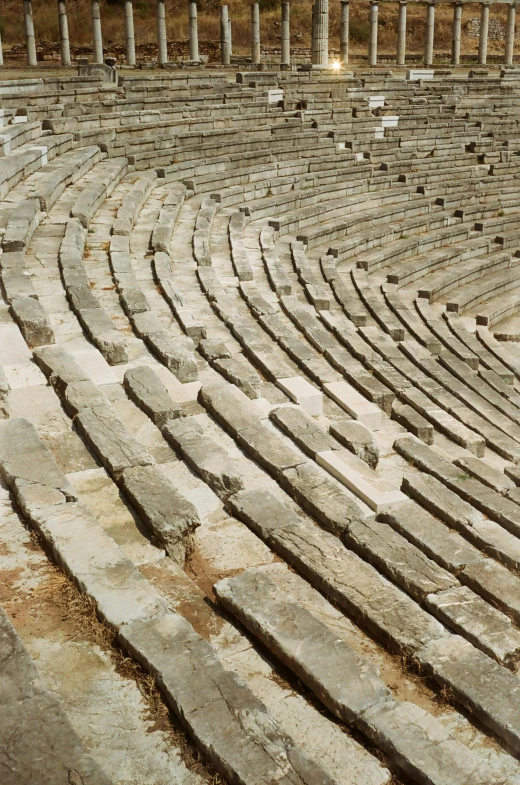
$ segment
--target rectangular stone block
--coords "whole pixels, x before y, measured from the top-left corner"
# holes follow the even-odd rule
[[[345,381],[325,383],[324,388],[326,393],[352,417],[359,420],[372,430],[376,430],[380,428],[381,424],[381,411],[377,406],[366,399],[353,387]]]
[[[320,416],[323,412],[323,394],[312,385],[303,377],[298,376],[290,378],[277,379],[277,384],[294,402],[302,407],[306,412],[312,416]]]

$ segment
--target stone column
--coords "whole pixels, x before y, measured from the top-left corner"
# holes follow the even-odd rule
[[[290,6],[289,2],[282,2],[281,40],[281,64],[287,66],[291,65],[290,42]]]
[[[104,63],[103,54],[103,49],[100,10],[99,0],[92,0],[91,6],[92,20],[93,48],[93,63]]]
[[[407,13],[407,5],[406,0],[401,0],[399,4],[397,40],[396,64],[402,66],[405,64],[406,50],[406,35]]]
[[[328,67],[328,37],[329,15],[328,0],[314,0],[313,13],[313,23],[312,64]]]
[[[69,37],[67,13],[65,0],[58,0],[58,7],[59,27],[60,41],[61,61],[63,66],[70,66],[71,64],[70,46]]]
[[[369,39],[368,62],[368,66],[377,66],[378,23],[378,4],[377,0],[371,0],[370,17],[370,35]]]
[[[198,17],[197,0],[189,0],[189,57],[190,61],[199,61],[198,29]]]
[[[157,0],[157,29],[158,51],[158,59],[159,65],[165,65],[168,61],[168,55],[167,36],[166,23],[165,4],[164,0]]]
[[[462,11],[463,4],[460,2],[456,2],[453,7],[452,42],[451,64],[456,66],[460,64],[461,29]]]
[[[260,29],[260,21],[259,4],[254,2],[251,6],[251,62],[258,65],[261,61]]]
[[[435,4],[433,0],[427,4],[427,12],[426,21],[425,38],[424,65],[431,66],[433,62],[434,42],[435,12]]]
[[[227,4],[220,6],[220,25],[221,47],[221,61],[223,65],[230,65],[230,59],[229,32],[228,8]]]
[[[340,61],[343,66],[347,65],[349,60],[349,0],[341,0],[340,38]]]
[[[231,18],[228,18],[228,37],[229,53],[231,59],[232,53],[232,22]]]
[[[24,14],[26,38],[27,58],[27,62],[29,66],[37,66],[37,61],[34,27],[32,12],[32,4],[31,0],[24,0]]]
[[[513,3],[508,6],[508,12],[506,30],[505,55],[505,65],[512,65],[513,63],[515,32],[516,5]]]
[[[485,65],[487,61],[488,27],[489,29],[489,3],[486,2],[481,4],[481,12],[480,29],[479,40],[478,61],[480,65]]]
[[[126,58],[126,65],[135,66],[136,62],[135,41],[133,11],[133,5],[132,0],[125,0],[124,6],[125,26]]]
[[[1,31],[0,33],[0,66],[3,66],[4,63],[3,58],[2,42],[1,35]]]

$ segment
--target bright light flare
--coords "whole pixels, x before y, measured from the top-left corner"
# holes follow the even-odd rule
[[[341,69],[341,65],[340,61],[336,60],[337,61],[333,61],[332,65],[332,69],[335,71],[339,71]]]

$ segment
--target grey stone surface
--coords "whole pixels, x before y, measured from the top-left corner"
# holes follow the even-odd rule
[[[443,520],[451,527],[459,531],[471,542],[484,552],[506,565],[516,570],[520,565],[520,543],[517,537],[506,530],[503,526],[488,518],[434,477],[424,473],[403,479],[402,489],[414,498],[428,510]]]
[[[385,524],[368,519],[350,523],[343,533],[342,538],[346,545],[351,548],[376,567],[380,572],[388,577],[419,602],[422,603],[429,594],[440,592],[458,585],[458,581],[397,532]]]
[[[420,648],[423,642],[443,637],[447,634],[444,628],[405,594],[380,575],[376,570],[344,547],[336,537],[317,528],[312,522],[303,519],[268,493],[260,491],[244,491],[228,499],[229,509],[318,589],[356,619],[359,624],[381,639],[392,648],[403,653],[410,653]]]
[[[405,427],[410,432],[426,444],[431,445],[434,440],[434,427],[412,407],[405,404],[404,405],[394,401],[392,408],[392,418]]]
[[[511,621],[507,616],[485,601],[466,586],[458,586],[428,597],[425,603],[443,622],[500,663],[512,667],[520,660],[520,632],[512,626]]]
[[[516,676],[495,662],[486,655],[458,636],[452,636],[448,638],[433,640],[424,646],[416,655],[418,662],[440,683],[451,689],[457,699],[467,706],[475,717],[489,727],[517,751],[520,747],[520,685]]]
[[[398,532],[444,568],[457,574],[467,565],[481,561],[485,558],[477,548],[465,540],[461,535],[444,524],[412,500],[393,504],[386,510],[378,515],[377,519],[389,524]]]
[[[214,591],[223,607],[233,615],[305,683],[309,686],[337,717],[350,724],[355,724],[358,718],[365,710],[390,698],[391,692],[380,679],[375,668],[301,605],[280,593],[279,586],[260,570],[252,568],[235,577],[222,580],[215,584]]]
[[[338,449],[342,448],[332,437],[298,406],[281,406],[270,411],[269,415],[271,420],[285,433],[310,457],[315,458],[317,453],[328,450]]]
[[[153,369],[148,366],[140,366],[126,370],[124,378],[124,387],[129,396],[153,421],[160,429],[171,419],[175,419],[181,415],[183,409],[171,397],[166,388]]]
[[[0,777],[3,785],[49,785],[76,783],[84,785],[109,785],[110,781],[95,761],[86,754],[78,737],[72,728],[56,696],[46,690],[40,678],[35,665],[4,611],[0,608],[0,648],[2,709],[0,723]]]
[[[309,760],[279,728],[264,706],[234,672],[224,669],[209,643],[196,633],[188,622],[178,615],[164,614],[148,621],[137,621],[122,628],[119,632],[120,639],[136,659],[145,665],[146,669],[157,675],[170,705],[218,771],[229,781],[246,782],[256,785],[271,783],[302,785],[331,785],[335,782],[313,761]]]
[[[10,387],[4,371],[0,365],[0,418],[8,418],[10,412],[9,397],[9,393]]]
[[[440,480],[462,498],[515,534],[520,534],[520,506],[499,494],[479,481],[472,478],[463,471],[438,455],[425,445],[413,437],[403,437],[395,441],[394,448],[407,459],[412,461],[419,467]]]
[[[163,429],[164,436],[212,489],[220,496],[224,498],[244,488],[242,477],[236,463],[224,448],[218,444],[206,434],[203,426],[192,418],[182,418],[168,421]]]
[[[284,488],[306,512],[317,519],[325,529],[336,534],[340,535],[352,521],[359,521],[364,517],[356,503],[328,473],[313,463],[301,463],[293,468],[286,469],[283,473],[280,483]]]
[[[10,303],[12,312],[29,347],[31,348],[48,344],[53,344],[55,341],[54,333],[50,324],[46,313],[40,302],[32,297],[15,297]]]
[[[80,411],[75,421],[77,429],[109,472],[117,478],[125,469],[140,466],[146,466],[154,464],[154,460],[146,451],[130,434],[111,408],[106,406],[102,406],[94,409],[84,409]]]
[[[70,383],[89,381],[88,374],[81,368],[72,355],[61,346],[51,346],[49,347],[38,347],[33,353],[34,360],[52,385],[57,391],[59,395],[63,395],[67,387]]]
[[[34,426],[27,420],[20,418],[14,418],[0,422],[0,463],[2,474],[7,484],[11,486],[22,509],[27,515],[34,509],[48,504],[63,504],[77,499],[76,493],[57,464],[53,456],[40,439]]]
[[[128,362],[128,352],[124,337],[116,330],[112,321],[105,310],[102,308],[98,307],[96,308],[89,308],[78,311],[78,316],[81,321],[86,332],[92,341],[99,349],[109,363],[113,365]]]
[[[349,449],[368,464],[370,468],[375,469],[379,460],[379,450],[372,434],[368,428],[358,421],[343,419],[330,425],[330,432],[338,441]]]
[[[164,547],[171,558],[182,565],[192,549],[191,535],[200,523],[196,509],[182,494],[180,490],[155,467],[147,466],[125,469],[121,475],[120,484],[132,503],[144,519],[154,538]]]

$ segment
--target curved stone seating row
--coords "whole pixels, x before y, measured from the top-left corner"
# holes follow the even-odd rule
[[[106,310],[102,307],[92,290],[85,268],[83,259],[87,234],[85,228],[76,217],[67,222],[63,239],[60,246],[59,255],[59,262],[62,281],[70,305],[83,327],[90,340],[97,346],[110,365],[128,362],[128,353],[124,337],[119,334]]]
[[[392,622],[392,611],[388,608],[385,615],[381,615],[382,590],[395,612],[400,605],[406,604],[405,598],[386,588],[377,572],[371,573],[370,568],[347,550],[332,557],[333,541],[327,546],[327,534],[302,530],[299,536],[289,537],[285,545],[281,511],[276,516],[278,536],[281,540],[281,552],[285,558],[289,557],[296,568],[303,571],[306,576],[319,581],[320,588],[340,603],[347,602],[348,607],[378,629],[378,632],[401,651],[416,651],[416,657],[441,684],[448,677],[451,686],[455,686],[456,694],[471,705],[478,706],[479,717],[496,728],[496,707],[484,700],[475,700],[477,692],[467,681],[459,680],[441,652],[450,650],[452,644],[455,659],[463,651],[484,669],[506,679],[507,670],[502,672],[486,655],[479,653],[460,639],[451,641],[450,636],[425,618],[417,606],[410,605],[406,614],[408,621],[407,629],[398,633]],[[262,426],[251,426],[252,416],[246,409],[246,398],[240,403],[236,393],[227,392],[220,386],[201,389],[201,400],[209,409],[234,435],[246,447],[249,443],[249,432]],[[364,585],[373,584],[372,592],[354,596],[351,588],[347,599],[337,584],[340,573],[338,559],[350,561],[350,565],[343,574],[352,585],[353,576],[364,574]],[[312,552],[316,552],[317,540],[321,543],[318,549],[322,558],[326,547],[330,559],[338,565],[328,579],[323,573],[323,564],[320,577],[316,575],[316,565],[312,566]],[[351,519],[344,530],[346,535],[357,521]],[[258,530],[254,517],[246,513],[246,519]],[[515,677],[511,677],[510,688],[515,684]],[[240,516],[240,507],[233,509]],[[508,735],[511,729],[509,725],[507,731],[503,728]],[[440,663],[445,662],[445,670]],[[313,538],[316,545],[311,545]]]
[[[307,759],[281,731],[264,706],[232,671],[225,670],[212,648],[184,618],[167,608],[166,603],[103,529],[87,507],[57,490],[55,495],[59,497],[39,515],[32,504],[24,504],[27,491],[12,459],[38,447],[42,453],[40,471],[42,492],[54,487],[46,481],[45,469],[53,474],[53,481],[65,486],[65,478],[27,421],[15,419],[4,424],[3,431],[2,470],[14,494],[30,519],[67,571],[94,600],[102,617],[117,630],[119,643],[150,672],[159,676],[166,699],[204,751],[224,776],[243,778],[260,783],[272,779],[281,759],[287,776],[295,782],[316,777],[328,785],[333,782],[314,761]],[[244,736],[242,732],[241,716],[245,708],[255,720]],[[231,737],[240,738],[240,746],[230,743],[221,728],[224,715],[227,727],[235,727]],[[208,701],[217,701],[218,711],[210,715],[199,710]],[[119,588],[115,589],[111,575],[115,569],[119,574]],[[194,700],[192,676],[195,671],[198,700]],[[118,597],[123,589],[127,597],[125,606],[121,606]],[[186,677],[179,680],[179,672],[184,672]],[[69,537],[74,532],[74,544]]]
[[[34,146],[31,142],[23,145],[14,152],[0,159],[0,198],[4,199],[15,185],[46,165],[48,161],[74,147],[73,136],[68,133],[46,137],[41,145]]]
[[[429,162],[459,155],[457,132],[478,144],[483,138],[470,100],[447,142],[459,95],[476,100],[486,92],[459,79],[422,88],[381,74],[335,84],[332,75],[266,75],[287,90],[287,100],[305,100],[306,85],[319,128],[286,127],[280,147],[258,134],[234,182],[246,135],[186,135],[166,179],[113,170],[113,182],[100,182],[115,160],[91,153],[96,169],[69,194],[57,184],[45,206],[37,194],[16,185],[11,202],[51,212],[31,240],[31,216],[16,236],[14,212],[5,212],[5,255],[37,251],[38,238],[55,237],[45,246],[48,269],[59,238],[84,297],[96,290],[123,336],[131,327],[167,368],[161,367],[136,340],[116,376],[96,365],[97,386],[81,363],[83,341],[56,321],[58,346],[36,350],[35,359],[57,394],[38,380],[30,393],[40,408],[52,396],[61,399],[71,433],[104,467],[62,475],[41,442],[14,416],[0,441],[1,470],[25,516],[80,588],[93,598],[104,621],[117,630],[121,649],[156,677],[169,704],[219,774],[230,781],[340,782],[346,770],[354,785],[383,785],[391,775],[344,728],[353,726],[391,764],[415,781],[516,782],[520,773],[513,757],[482,732],[481,725],[514,749],[520,748],[517,710],[519,515],[516,462],[520,456],[520,358],[483,328],[468,332],[469,320],[432,308],[414,291],[429,282],[425,260],[432,257],[431,276],[463,274],[459,294],[504,271],[513,251],[499,249],[499,235],[514,248],[515,175],[504,170],[465,195],[468,181],[433,183],[427,194],[408,195],[422,211],[401,220],[398,200],[370,208],[376,196],[400,193],[397,177],[415,165],[413,131],[438,124],[439,136],[417,137],[439,151],[425,166],[450,178],[453,168]],[[304,219],[306,231],[334,230],[335,186],[357,174],[375,189],[356,194],[358,222],[369,213],[373,224],[352,229],[345,241],[354,242],[344,260],[328,254],[326,234],[306,249],[295,224]],[[388,671],[387,649],[404,655],[454,700],[441,714],[413,683],[391,695],[385,685],[404,678],[399,662]],[[106,482],[128,514],[123,527],[97,519],[86,506],[84,488],[89,471]],[[252,201],[245,190],[272,160],[268,178],[278,188],[314,189],[321,200],[293,215],[292,192],[274,194],[281,214],[272,216],[273,196],[261,190]],[[150,94],[165,99],[178,79],[179,100],[194,101],[212,93],[212,75],[201,75],[200,87],[181,71],[150,80]],[[369,141],[383,115],[369,115],[362,102],[375,90],[388,93],[384,112],[403,115],[400,135]],[[17,375],[7,364],[3,397],[16,413],[29,416],[54,451],[44,419],[16,396]],[[280,634],[285,612],[321,636],[320,667],[295,624],[289,638]],[[299,681],[290,695],[276,680],[280,662],[324,703],[323,715],[306,702]],[[202,385],[202,391],[167,358],[191,337],[189,355]],[[215,592],[226,609],[250,629],[251,640],[214,610],[211,586],[218,581]],[[393,148],[407,151],[396,172],[374,168]],[[150,560],[133,538],[141,523],[150,547],[170,555]],[[412,290],[383,282],[389,271],[400,277],[407,270],[417,274]],[[347,691],[328,681],[329,669],[347,666]],[[137,75],[128,81],[138,100],[147,100],[147,79]],[[356,165],[349,150],[337,149],[340,137],[363,150]],[[348,624],[353,649],[337,646]],[[255,100],[241,103],[244,117],[255,115]],[[221,181],[208,176],[214,163],[223,168]],[[405,255],[396,262],[399,226]],[[485,80],[487,89],[500,94],[500,81]],[[56,228],[71,213],[63,240]],[[48,292],[37,272],[34,292]],[[252,216],[234,209],[255,202]],[[286,232],[268,223],[287,218]],[[19,454],[31,455],[29,476]],[[187,337],[179,336],[165,303]],[[257,645],[270,648],[261,665]],[[366,698],[368,689],[379,691],[380,701]],[[386,237],[378,225],[395,223]],[[323,132],[336,122],[337,138]],[[117,529],[125,555],[111,536]],[[223,96],[229,82],[217,76]],[[323,139],[324,170],[318,170]],[[433,201],[454,199],[450,208]]]

